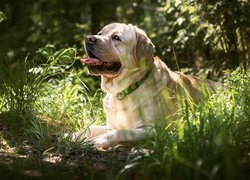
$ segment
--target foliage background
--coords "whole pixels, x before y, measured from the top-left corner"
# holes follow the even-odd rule
[[[56,0],[40,0],[34,1],[30,0],[18,1],[1,0],[0,5],[0,15],[1,19],[0,28],[0,58],[12,61],[23,61],[27,55],[33,56],[38,49],[49,43],[54,44],[58,49],[62,48],[76,46],[79,50],[79,55],[83,56],[83,42],[87,34],[94,34],[100,30],[103,26],[111,22],[121,22],[134,24],[145,30],[156,46],[157,50],[156,55],[160,56],[171,68],[176,69],[175,59],[177,58],[180,67],[194,67],[198,69],[203,66],[221,69],[237,67],[240,63],[248,64],[250,47],[249,48],[250,36],[249,31],[250,17],[248,10],[250,5],[247,0],[220,0],[216,1],[204,0],[130,0],[83,0],[64,1]]]

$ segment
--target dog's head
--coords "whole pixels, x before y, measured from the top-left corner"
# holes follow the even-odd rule
[[[154,46],[151,41],[147,36],[144,31],[130,24],[129,25],[117,23],[113,23],[106,26],[96,35],[90,35],[86,37],[86,41],[85,46],[89,58],[80,60],[87,65],[89,70],[90,74],[95,75],[103,75],[107,77],[115,77],[119,75],[121,71],[125,70],[132,70],[136,68],[144,68],[150,65],[153,61],[153,55],[155,51]]]

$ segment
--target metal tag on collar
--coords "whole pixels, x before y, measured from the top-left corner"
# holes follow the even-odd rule
[[[153,67],[153,64],[150,68],[142,78],[143,79],[141,79],[135,83],[131,85],[125,89],[117,93],[117,96],[116,96],[118,100],[121,100],[126,96],[130,94],[138,88],[142,83],[145,79],[147,79],[151,72]]]
[[[127,95],[121,92],[118,92],[116,97],[117,97],[118,100],[121,100]]]

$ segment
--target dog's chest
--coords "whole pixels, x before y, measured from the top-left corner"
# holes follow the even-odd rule
[[[107,120],[107,125],[112,128],[118,129],[123,128],[127,129],[128,128],[132,128],[134,125],[134,120],[136,115],[135,105],[133,105],[130,101],[124,100],[121,101],[116,98],[115,96],[111,95],[106,95],[106,96],[103,101],[104,110],[106,114]]]
[[[146,125],[150,125],[155,124],[155,120],[163,119],[168,112],[172,106],[167,107],[164,99],[161,93],[154,96],[153,95],[145,97],[143,97],[143,93],[139,93],[132,94],[128,97],[122,100],[118,100],[115,95],[107,94],[103,101],[104,109],[107,119],[107,124],[110,128],[119,129],[124,129],[134,128]]]

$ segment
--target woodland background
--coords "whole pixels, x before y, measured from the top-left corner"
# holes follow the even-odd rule
[[[217,69],[236,68],[241,62],[246,66],[249,61],[250,47],[249,48],[250,37],[249,33],[250,15],[248,11],[250,7],[250,3],[246,0],[178,0],[174,1],[168,0],[121,0],[117,1],[111,0],[75,0],[71,1],[67,0],[63,1],[55,0],[29,0],[17,1],[1,0],[0,5],[0,58],[12,61],[23,61],[27,55],[32,56],[40,48],[49,43],[55,45],[57,49],[74,46],[79,49],[78,54],[83,56],[83,42],[87,34],[95,34],[105,25],[112,22],[116,22],[131,23],[145,30],[156,46],[157,51],[156,55],[162,58],[171,68],[176,69],[176,58],[180,67],[200,68],[205,66]]]

